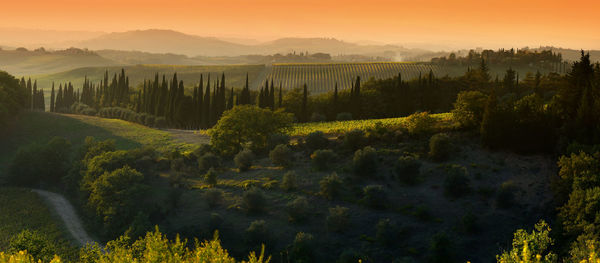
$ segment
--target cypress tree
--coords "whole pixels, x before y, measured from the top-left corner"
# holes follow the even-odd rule
[[[280,82],[279,96],[278,101],[278,108],[281,108],[282,106],[282,86]]]
[[[332,108],[332,113],[334,117],[336,116],[339,110],[338,101],[338,84],[336,81],[335,85],[333,97]]]
[[[275,90],[273,82],[273,78],[271,81],[271,85],[269,97],[269,105],[271,109],[271,110],[275,110]]]
[[[301,110],[301,121],[306,122],[308,121],[308,113],[307,109],[308,97],[308,93],[307,86],[308,85],[304,84],[303,89],[303,96]]]
[[[210,95],[211,97],[210,84],[210,73],[208,76],[207,86],[206,89],[203,103],[204,107],[203,114],[203,127],[205,128],[209,128],[210,126],[210,120],[211,112],[210,114],[211,106],[211,102]]]
[[[234,89],[232,86],[230,93],[229,100],[228,98],[227,110],[229,110],[233,108],[234,106]]]
[[[52,84],[51,93],[50,108],[50,112],[54,112],[55,110],[55,106],[54,108],[55,102],[55,92],[54,81]]]

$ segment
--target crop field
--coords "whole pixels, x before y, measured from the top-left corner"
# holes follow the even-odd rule
[[[324,122],[315,122],[294,124],[289,134],[291,136],[305,136],[316,131],[322,131],[324,134],[333,135],[341,134],[351,130],[357,129],[365,131],[374,128],[378,125],[388,128],[397,128],[403,126],[407,117],[401,117],[397,118],[374,119]],[[451,113],[430,114],[430,116],[436,120],[437,128],[444,129],[453,125]]]
[[[401,73],[403,79],[407,80],[417,78],[421,74],[425,75],[432,70],[436,76],[442,76],[447,74],[446,69],[438,66],[421,63],[389,62],[371,62],[367,63],[322,63],[274,64],[268,74],[267,72],[267,78],[274,81],[277,86],[280,82],[284,90],[301,87],[306,83],[310,92],[313,94],[332,91],[337,83],[339,90],[350,89],[354,80],[359,75],[364,82],[370,78],[381,79],[385,79],[394,77]]]

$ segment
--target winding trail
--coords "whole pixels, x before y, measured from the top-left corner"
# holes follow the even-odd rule
[[[38,194],[49,203],[60,217],[64,223],[70,233],[80,246],[83,246],[88,243],[92,243],[96,242],[87,233],[83,227],[82,223],[80,219],[77,215],[73,207],[68,200],[59,194],[37,189],[33,189],[32,191]]]

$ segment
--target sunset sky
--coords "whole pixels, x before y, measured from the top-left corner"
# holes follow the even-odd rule
[[[102,31],[107,32],[157,28],[177,30],[186,33],[204,36],[251,38],[261,40],[269,40],[281,37],[333,37],[349,41],[371,41],[389,43],[424,43],[460,47],[483,47],[490,48],[550,45],[580,49],[600,49],[600,0],[588,0],[503,1],[495,0],[426,0],[418,1],[396,0],[373,0],[367,1],[345,0],[189,0],[26,0],[14,1],[3,1],[0,17],[0,27],[36,29]]]

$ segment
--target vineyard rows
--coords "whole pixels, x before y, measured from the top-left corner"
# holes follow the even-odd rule
[[[288,64],[274,64],[266,74],[268,80],[273,80],[277,87],[280,83],[284,89],[300,88],[306,83],[311,94],[321,93],[333,90],[337,82],[339,90],[350,89],[356,76],[360,76],[364,82],[372,77],[376,79],[384,79],[394,77],[401,73],[403,80],[417,79],[420,73],[424,75],[428,73],[431,69],[436,76],[442,76],[447,74],[443,68],[438,66],[420,63],[386,62],[373,62],[371,63],[342,63]]]

